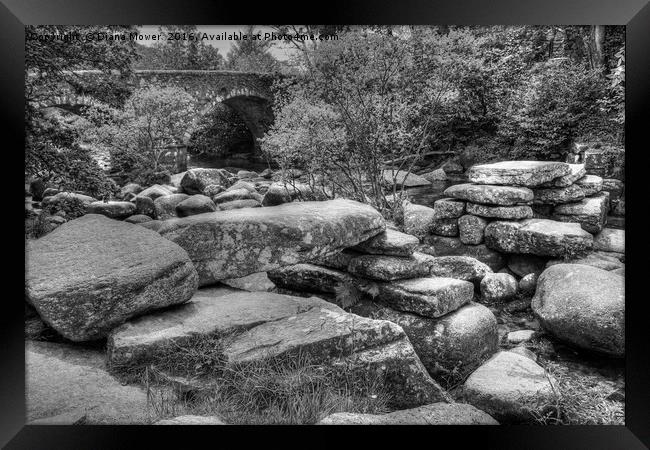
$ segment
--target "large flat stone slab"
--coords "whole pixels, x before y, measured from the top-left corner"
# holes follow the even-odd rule
[[[277,287],[301,291],[320,293],[336,293],[338,287],[342,285],[354,285],[355,278],[347,273],[334,269],[312,264],[297,264],[299,265],[288,266],[273,270],[268,272],[268,277]]]
[[[586,252],[592,248],[593,242],[593,235],[582,229],[578,223],[567,223],[544,219],[526,219],[518,222],[510,221],[498,221],[492,222],[485,228],[485,242],[487,246],[501,252],[531,254],[542,256],[556,256],[563,257],[569,255],[575,255]]]
[[[179,246],[140,226],[110,219],[101,215],[90,214],[66,223],[44,237],[28,243],[26,273],[27,298],[45,322],[65,337],[74,341],[98,339],[107,335],[112,329],[133,317],[153,310],[188,301],[197,287],[198,276],[186,252]]]
[[[550,182],[543,185],[543,187],[565,187],[569,186],[573,184],[578,180],[582,178],[586,175],[586,170],[584,164],[568,164],[570,169],[570,173],[561,177],[557,178]]]
[[[200,285],[208,285],[223,279],[242,277],[253,273],[272,270],[284,266],[308,262],[362,242],[384,231],[386,225],[383,218],[373,207],[353,201],[343,199],[319,202],[296,202],[272,207],[240,209],[201,214],[183,218],[166,220],[157,230],[161,235],[185,249],[194,263],[198,273]]]
[[[579,186],[580,186],[586,197],[591,196],[603,190],[603,180],[601,177],[594,175],[586,175],[579,179],[574,183]]]
[[[407,257],[403,257],[376,255],[364,255],[353,258],[348,265],[348,271],[352,274],[360,277],[386,281],[396,280],[421,277],[429,274],[429,269],[420,258],[415,256]]]
[[[585,198],[580,202],[561,205],[555,207],[552,218],[559,221],[579,223],[583,229],[593,234],[599,233],[604,228],[607,221],[607,214],[609,210],[609,197],[605,192],[594,196]]]
[[[534,204],[541,204],[556,205],[575,202],[582,200],[585,196],[585,195],[580,186],[574,184],[564,187],[542,188],[534,189]]]
[[[351,248],[351,250],[369,254],[395,256],[410,256],[414,252],[415,248],[419,243],[419,239],[417,237],[388,228],[383,232]]]
[[[353,413],[334,413],[321,420],[318,425],[498,425],[498,422],[486,413],[470,405],[461,403],[444,403],[440,402],[416,408],[398,411],[382,415]]]
[[[468,214],[470,214],[486,218],[495,218],[509,220],[516,220],[529,218],[533,218],[533,209],[529,206],[525,205],[507,206],[491,206],[472,203],[467,203],[466,209]]]
[[[64,344],[28,341],[25,347],[25,393],[27,412],[27,423],[48,423],[60,425],[71,425],[81,417],[85,417],[85,424],[106,425],[129,424],[149,424],[147,409],[147,394],[143,389],[133,386],[125,386],[107,372],[105,366],[105,353],[99,350],[82,348]]]
[[[368,319],[344,311],[335,305],[315,297],[307,298],[268,293],[231,292],[212,288],[208,290],[199,290],[192,302],[175,309],[144,317],[125,325],[113,333],[108,342],[109,361],[115,370],[154,364],[162,360],[168,363],[176,358],[187,358],[177,352],[178,345],[191,346],[194,341],[212,337],[220,343],[217,353],[220,363],[228,367],[261,362],[271,358],[294,357],[299,354],[306,354],[312,363],[338,368],[350,374],[356,371],[366,376],[376,372],[395,396],[395,404],[404,407],[449,400],[447,395],[427,373],[400,326],[388,321]],[[206,375],[202,382],[205,386],[218,381]],[[193,374],[180,373],[171,375],[188,376]]]
[[[536,292],[531,304],[532,309],[544,329],[559,339],[580,348],[603,353],[611,356],[622,357],[625,353],[625,281],[623,277],[611,272],[590,266],[577,264],[557,264],[546,269],[539,278]]]
[[[503,186],[465,183],[451,186],[444,191],[444,194],[454,198],[464,200],[475,203],[493,205],[509,206],[513,205],[529,203],[533,201],[534,196],[533,191],[525,187]]]
[[[571,174],[570,164],[559,162],[527,161],[505,161],[499,163],[476,165],[472,166],[467,172],[469,181],[474,183],[483,184],[510,185],[532,187],[540,186],[553,180]]]

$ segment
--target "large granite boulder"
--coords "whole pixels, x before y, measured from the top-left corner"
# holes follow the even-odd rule
[[[176,206],[183,201],[189,198],[189,195],[185,194],[172,194],[159,197],[154,200],[154,204],[155,214],[156,218],[160,220],[165,220],[179,216],[176,210]]]
[[[102,350],[86,348],[56,343],[28,341],[25,346],[25,396],[27,424],[73,425],[81,417],[84,424],[91,425],[146,425],[149,421],[147,394],[144,389],[134,386],[126,386],[107,372],[105,365],[106,356]]]
[[[552,218],[557,221],[579,223],[583,229],[593,234],[599,233],[604,227],[607,221],[607,214],[609,210],[609,198],[607,194],[602,193],[592,197],[584,198],[581,202],[559,205],[555,207]]]
[[[542,188],[534,189],[534,204],[543,204],[556,205],[575,202],[582,200],[585,196],[585,195],[580,186],[574,184],[564,187]]]
[[[205,188],[210,185],[230,186],[231,184],[230,179],[232,176],[229,172],[223,169],[211,168],[197,168],[186,171],[181,181],[180,185],[184,192],[191,195],[194,194],[202,194]]]
[[[381,415],[343,412],[331,414],[320,421],[317,425],[498,425],[498,422],[486,413],[470,405],[461,403],[446,403],[441,402],[410,409],[397,411]]]
[[[408,256],[412,255],[416,247],[420,243],[417,237],[387,228],[384,232],[377,235],[353,247],[351,250],[369,254],[395,256]]]
[[[625,253],[625,230],[622,230],[610,228],[605,228],[594,237],[594,250],[608,252]]]
[[[557,256],[561,257],[585,253],[593,247],[593,235],[582,229],[578,223],[566,223],[543,219],[526,219],[518,222],[508,221],[498,221],[492,222],[485,228],[485,242],[488,247],[506,253],[518,253],[533,254],[541,256]]]
[[[90,203],[86,207],[86,214],[100,214],[113,219],[121,220],[133,215],[136,211],[136,206],[134,203],[126,201],[110,201],[106,202],[102,201],[98,201]]]
[[[355,285],[355,278],[347,273],[334,269],[312,264],[298,264],[284,267],[267,272],[268,278],[278,287],[286,289],[318,293],[327,293],[334,294],[339,286],[344,285]]]
[[[585,196],[588,197],[602,191],[603,187],[603,180],[601,177],[594,175],[586,175],[576,181],[575,184],[579,186],[582,190]]]
[[[34,306],[43,320],[63,336],[74,341],[88,341],[106,336],[109,331],[132,317],[157,309],[188,301],[197,287],[198,277],[193,265],[185,251],[179,246],[140,226],[113,220],[100,215],[90,214],[68,222],[42,238],[29,242],[27,248],[26,281],[28,301]]]
[[[470,214],[486,218],[495,218],[509,220],[516,220],[529,218],[533,218],[533,209],[527,205],[505,206],[493,206],[471,203],[467,203],[466,209],[468,214]]]
[[[558,399],[551,381],[545,370],[531,359],[513,352],[501,351],[494,356],[469,376],[462,389],[462,396],[464,400],[489,414],[502,423],[536,423],[536,416],[542,415],[555,407]]]
[[[113,332],[108,341],[108,356],[111,366],[124,370],[165,361],[169,367],[174,358],[188,358],[177,351],[178,346],[191,346],[195,340],[211,338],[220,342],[214,357],[226,367],[264,361],[270,358],[282,358],[300,353],[308,355],[311,363],[343,370],[349,375],[356,373],[360,376],[378,376],[394,396],[393,404],[398,407],[411,407],[438,401],[448,401],[449,397],[426,372],[403,330],[397,325],[387,321],[364,318],[346,312],[335,305],[315,297],[303,298],[265,292],[235,292],[222,288],[198,290],[191,302],[177,308],[142,317],[124,325]],[[208,375],[192,382],[195,386],[201,384],[209,388],[210,383],[219,382]],[[185,373],[169,374],[188,377]]]
[[[533,191],[525,187],[503,186],[465,183],[451,186],[444,191],[445,195],[470,202],[483,204],[508,206],[532,202],[534,197]]]
[[[378,297],[373,301],[363,301],[351,307],[350,311],[358,315],[394,322],[403,328],[420,359],[432,377],[448,386],[463,379],[497,351],[498,347],[497,319],[488,307],[473,302],[465,303],[455,310],[436,318],[426,317],[417,314],[400,311],[376,302],[382,298]]]
[[[426,178],[406,171],[388,169],[390,170],[383,170],[382,175],[383,181],[390,186],[404,187],[409,188],[409,187],[428,186],[431,184]]]
[[[471,301],[473,297],[473,285],[467,281],[450,278],[437,277],[435,278],[415,278],[387,283],[363,284],[357,285],[361,290],[371,294],[380,302],[400,311],[414,313],[424,317],[437,318],[456,310],[463,305]]]
[[[217,211],[217,207],[209,197],[201,194],[195,194],[179,202],[176,206],[176,211],[179,217],[184,217],[206,213]]]
[[[604,353],[611,356],[622,357],[625,352],[625,310],[624,277],[590,266],[575,264],[557,264],[546,269],[539,278],[536,291],[531,306],[540,323],[545,330],[561,340],[587,350]]]
[[[200,285],[207,285],[222,279],[235,278],[288,265],[310,262],[319,257],[334,253],[362,242],[385,230],[385,220],[373,207],[350,200],[334,200],[325,202],[299,202],[264,208],[247,208],[203,214],[164,221],[157,231],[164,237],[176,243],[186,250],[197,268]]]
[[[468,171],[467,175],[470,182],[481,184],[508,185],[535,187],[542,185],[556,179],[571,174],[570,164],[559,162],[525,161],[505,161],[499,163],[476,165],[472,166]]]

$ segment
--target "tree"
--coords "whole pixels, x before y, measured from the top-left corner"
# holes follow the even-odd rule
[[[179,88],[150,88],[137,89],[121,109],[94,108],[90,115],[91,123],[82,130],[81,139],[94,145],[104,146],[110,150],[112,159],[122,163],[126,161],[124,169],[158,171],[161,159],[171,146],[182,144],[184,136],[192,127],[195,102],[191,95]]]
[[[227,61],[226,65],[228,69],[245,72],[277,72],[280,68],[280,64],[274,56],[270,52],[272,45],[272,41],[259,38],[254,26],[247,26],[243,34],[243,39],[234,42],[230,50],[227,55]]]

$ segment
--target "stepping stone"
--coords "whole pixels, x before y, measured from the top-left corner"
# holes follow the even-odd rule
[[[248,208],[202,214],[164,221],[158,230],[161,236],[179,245],[187,251],[197,270],[201,287],[220,280],[242,277],[253,273],[272,270],[284,266],[308,262],[362,242],[384,231],[386,226],[383,217],[371,206],[348,200],[339,199],[322,202],[298,202],[263,208]]]
[[[545,187],[565,187],[569,186],[573,184],[578,180],[582,178],[586,175],[586,170],[584,164],[568,164],[570,169],[570,173],[554,180],[542,186]]]
[[[421,259],[415,256],[407,257],[403,257],[376,255],[362,255],[351,260],[348,267],[348,272],[359,277],[385,281],[390,281],[411,278],[416,278],[428,275],[429,271],[428,267],[422,263]]]
[[[552,384],[543,368],[527,357],[508,351],[501,351],[494,356],[470,375],[463,387],[462,396],[465,401],[486,412],[502,423],[536,423],[536,417],[533,413],[542,414],[555,408],[557,399]]]
[[[602,231],[594,236],[594,250],[609,252],[625,253],[625,230],[622,230],[610,228],[604,228]]]
[[[423,177],[406,171],[385,170],[381,172],[383,179],[388,186],[406,187],[428,186],[432,184]]]
[[[529,206],[525,205],[511,206],[491,206],[472,203],[467,203],[466,209],[468,214],[474,215],[487,218],[496,218],[510,220],[524,219],[533,217],[533,209]]]
[[[402,327],[421,361],[434,379],[449,384],[462,380],[498,350],[498,335],[496,318],[489,308],[474,302],[470,302],[461,306],[456,310],[437,318],[424,317],[420,315],[396,310],[373,301],[363,301],[349,308],[351,312],[361,316],[391,321]]]
[[[440,219],[449,218],[459,218],[464,214],[465,210],[465,202],[452,198],[443,198],[435,201],[433,207],[435,212],[435,216]]]
[[[401,311],[414,313],[426,317],[437,318],[456,310],[473,299],[473,285],[467,281],[441,277],[435,278],[416,278],[385,283],[377,283],[368,287],[361,285],[357,285],[360,289],[370,293],[374,293],[377,300],[388,305],[393,308]]]
[[[419,239],[414,236],[390,229],[387,229],[383,232],[351,248],[351,250],[369,254],[395,256],[408,256],[412,255],[416,247],[419,243]]]
[[[602,191],[603,187],[603,180],[601,177],[594,175],[586,175],[576,181],[575,184],[579,186],[587,197],[591,196],[598,193]]]
[[[76,342],[103,338],[114,328],[131,318],[151,311],[188,301],[197,287],[198,279],[194,266],[182,248],[140,225],[136,225],[110,219],[101,215],[89,214],[66,223],[42,238],[28,242],[26,273],[27,298],[45,322],[66,338]]]
[[[573,203],[556,206],[552,217],[556,221],[566,222],[579,223],[583,229],[593,234],[599,233],[605,226],[609,209],[609,197],[605,194],[599,194],[596,196],[586,198],[577,203]]]
[[[623,357],[625,353],[625,299],[624,278],[616,274],[590,266],[575,264],[557,264],[546,269],[539,278],[536,292],[531,304],[531,308],[544,329],[558,339],[580,348],[605,354],[616,357]]]
[[[263,292],[233,292],[222,288],[199,290],[190,304],[137,319],[115,330],[109,338],[108,345],[109,362],[117,371],[156,363],[161,359],[173,363],[179,345],[191,346],[195,340],[213,338],[221,342],[217,357],[227,366],[261,362],[271,358],[282,358],[301,353],[306,354],[314,364],[321,364],[365,376],[375,374],[386,380],[387,386],[395,395],[394,404],[403,407],[409,407],[437,401],[448,401],[448,396],[427,374],[402,329],[397,325],[387,321],[364,318],[346,312],[335,305],[314,297],[306,298]],[[203,379],[193,381],[195,388],[207,388],[217,380],[204,375]],[[192,374],[180,373],[171,375],[192,379]]]
[[[86,214],[100,214],[113,219],[122,220],[134,214],[136,210],[136,205],[133,203],[125,201],[111,201],[107,202],[101,201],[97,201],[91,203],[86,206]]]
[[[581,188],[577,185],[570,185],[566,187],[535,189],[534,190],[534,204],[543,204],[556,205],[575,202],[582,200],[585,196],[585,195]]]
[[[485,229],[485,242],[487,246],[495,250],[507,253],[520,253],[561,257],[585,253],[593,247],[593,235],[582,229],[579,223],[566,223],[545,219],[526,219],[518,222],[502,221],[491,222]]]
[[[343,412],[331,414],[320,421],[317,425],[498,425],[498,422],[486,413],[470,405],[461,403],[435,403],[430,405],[379,415]]]
[[[25,346],[25,381],[26,413],[27,422],[31,424],[63,424],[70,425],[79,422],[85,416],[84,424],[110,425],[123,424],[147,424],[149,420],[147,409],[147,393],[139,387],[124,385],[108,373],[105,366],[105,355],[103,351],[56,343],[28,341]]]
[[[508,206],[532,202],[534,197],[533,191],[525,187],[503,186],[465,183],[451,186],[444,191],[444,195],[474,203],[494,205]]]
[[[332,294],[336,293],[338,287],[342,285],[355,285],[355,278],[347,273],[337,270],[312,264],[300,264],[284,267],[267,272],[268,279],[278,287],[293,290],[320,293],[328,293]]]
[[[532,187],[536,187],[553,180],[571,174],[570,164],[559,162],[525,161],[505,161],[499,163],[476,165],[472,166],[468,171],[468,177],[470,182],[481,184],[510,185]]]

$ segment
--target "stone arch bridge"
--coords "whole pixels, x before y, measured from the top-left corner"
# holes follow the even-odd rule
[[[195,124],[205,115],[209,113],[219,103],[223,103],[232,108],[242,119],[253,136],[256,150],[259,151],[257,140],[262,137],[273,121],[272,104],[273,100],[272,83],[282,75],[274,74],[253,73],[219,70],[135,70],[124,81],[128,86],[135,87],[178,87],[184,89],[196,99],[199,105],[199,109],[193,118],[192,124],[183,137],[183,144],[188,145]],[[44,98],[37,103],[39,107],[59,107],[78,113],[81,107],[100,104],[93,96],[77,92],[70,86],[64,86],[58,95]],[[82,70],[73,72],[82,79],[101,78],[106,76],[105,72],[94,70]],[[116,79],[123,76],[116,71],[112,74]],[[178,148],[172,151],[178,153]]]

